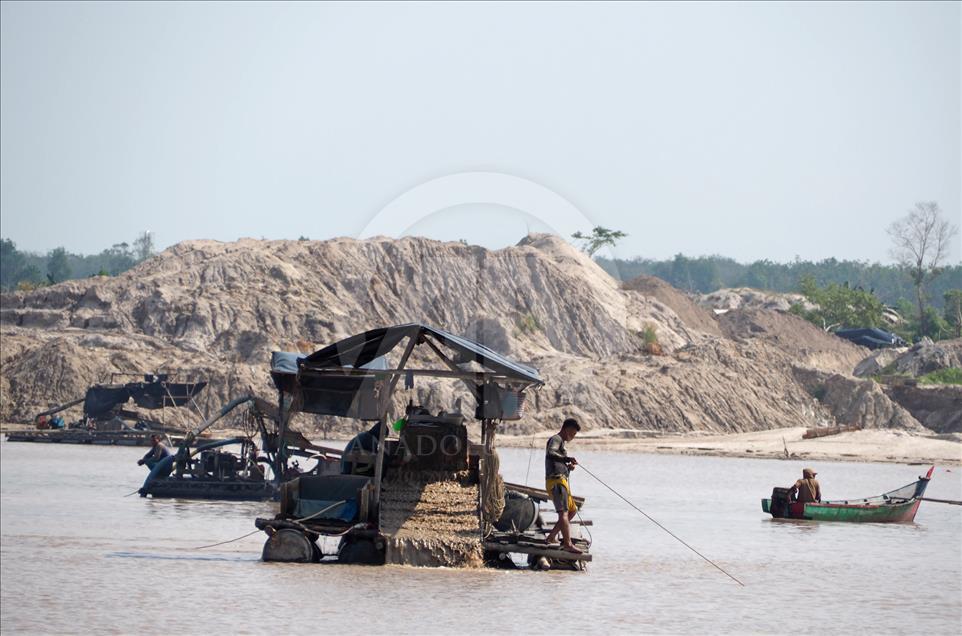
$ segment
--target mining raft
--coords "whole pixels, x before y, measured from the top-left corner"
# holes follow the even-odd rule
[[[191,422],[201,411],[196,399],[209,383],[189,372],[171,371],[146,373],[111,373],[110,382],[91,385],[82,397],[52,407],[34,416],[34,430],[7,432],[7,441],[105,445],[148,446],[152,434],[158,434],[172,442],[179,440]],[[82,404],[82,417],[68,424],[61,414],[71,408]],[[129,409],[130,401],[140,410]]]
[[[251,393],[233,400],[185,434],[171,455],[153,466],[139,491],[141,497],[189,499],[251,501],[277,499],[280,484],[298,476],[340,474],[340,450],[313,444],[300,433],[288,428],[282,437],[278,432],[277,407]],[[213,440],[202,437],[208,429],[229,415],[233,416],[232,429],[239,431],[239,435]],[[292,460],[280,466],[281,457]],[[277,452],[283,445],[284,453]]]
[[[400,564],[423,566],[582,569],[591,559],[588,540],[574,539],[582,554],[571,553],[546,543],[547,529],[554,521],[542,519],[539,503],[547,500],[543,490],[503,482],[495,439],[500,422],[522,418],[527,393],[544,385],[537,370],[510,360],[480,343],[419,323],[374,329],[343,340],[303,357],[278,352],[272,360],[272,378],[278,391],[278,417],[281,439],[297,413],[333,416],[364,421],[369,428],[349,442],[341,455],[337,474],[300,475],[279,485],[280,512],[273,519],[257,518],[254,524],[268,535],[262,554],[264,561]],[[437,395],[445,379],[466,392],[448,410],[433,413],[415,404],[416,382],[425,382],[421,395]],[[465,398],[473,404],[472,415],[480,424],[480,441],[471,442],[461,405]],[[288,458],[282,446],[278,453],[277,473],[282,475]]]

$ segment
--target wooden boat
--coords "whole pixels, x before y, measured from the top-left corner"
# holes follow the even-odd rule
[[[933,472],[934,466],[915,482],[878,496],[862,499],[803,503],[787,501],[787,488],[775,488],[772,497],[761,500],[763,512],[769,513],[775,518],[783,518],[825,521],[907,523],[913,521]]]

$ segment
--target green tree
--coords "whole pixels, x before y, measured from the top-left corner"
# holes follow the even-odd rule
[[[48,281],[52,284],[62,282],[70,277],[71,271],[68,263],[66,250],[62,247],[58,247],[50,252],[48,256],[47,267],[47,275]]]
[[[128,243],[122,242],[104,250],[99,256],[100,264],[100,268],[108,271],[110,275],[117,275],[133,267],[137,261]]]
[[[621,239],[626,237],[627,233],[598,226],[592,230],[591,235],[585,235],[579,231],[572,234],[572,238],[583,241],[582,249],[591,257],[600,249],[605,246],[614,246]]]
[[[958,228],[942,217],[941,210],[936,202],[917,202],[915,208],[904,217],[891,224],[887,230],[893,241],[892,255],[908,274],[914,286],[921,334],[927,334],[926,315],[927,284],[937,277],[942,271],[942,267],[949,254],[952,240],[958,232]]]
[[[0,239],[0,284],[5,290],[15,286],[26,264],[24,256],[16,247],[15,243],[9,239]]]
[[[946,323],[956,338],[962,337],[962,289],[953,289],[944,293],[944,308],[943,317]]]
[[[151,257],[155,252],[153,239],[150,231],[149,230],[142,233],[134,242],[134,253],[137,261],[141,262]]]
[[[806,276],[801,279],[799,290],[816,307],[807,311],[802,305],[794,305],[791,311],[827,331],[838,328],[853,327],[878,327],[882,323],[883,305],[873,292],[858,288],[852,288],[847,284],[841,285],[832,283],[820,288],[812,276]]]

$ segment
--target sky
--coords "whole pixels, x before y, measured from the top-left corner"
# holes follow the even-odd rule
[[[628,233],[609,256],[656,258],[721,254],[741,261],[839,258],[889,262],[887,226],[919,201],[936,201],[951,222],[962,221],[962,14],[959,3],[388,3],[1,3],[0,8],[0,235],[38,253],[62,245],[72,252],[95,253],[149,230],[160,249],[187,239],[279,238],[392,235],[421,235],[497,247],[513,244],[530,231],[570,233],[600,225]]]

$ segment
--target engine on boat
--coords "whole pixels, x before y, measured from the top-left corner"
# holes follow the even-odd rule
[[[232,453],[218,450],[207,450],[200,453],[200,460],[196,469],[200,474],[194,473],[198,476],[211,476],[218,479],[237,477],[242,467],[242,463],[239,457]]]
[[[782,487],[774,487],[771,496],[770,513],[775,518],[785,518],[789,517],[789,504],[791,503],[790,494],[790,489]]]

